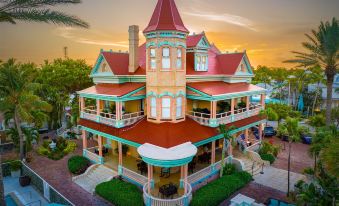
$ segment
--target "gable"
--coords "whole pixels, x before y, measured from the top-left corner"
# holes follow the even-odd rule
[[[253,72],[250,64],[246,53],[245,53],[242,59],[239,64],[235,73],[235,76],[239,75],[244,76],[244,75],[248,75],[252,76],[253,74]]]
[[[107,61],[102,54],[101,52],[91,72],[91,76],[94,75],[94,76],[98,75],[98,76],[102,75],[109,76],[113,76],[112,69],[111,70],[110,66]]]
[[[198,48],[202,48],[209,49],[210,48],[210,44],[207,39],[205,35],[203,36],[202,37],[197,45]]]

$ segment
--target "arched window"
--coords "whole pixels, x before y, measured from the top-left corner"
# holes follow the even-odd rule
[[[180,118],[182,117],[182,113],[183,99],[182,97],[177,97],[176,100],[176,118]]]
[[[162,50],[162,69],[166,70],[170,69],[170,48],[166,47],[165,46]]]
[[[151,114],[150,114],[152,118],[156,118],[157,116],[156,99],[155,97],[151,97],[150,100],[150,106]]]
[[[156,52],[155,48],[151,48],[150,51],[150,68],[153,70],[157,69],[156,68]]]
[[[166,97],[162,98],[162,118],[165,119],[170,119],[171,117],[171,99],[169,97]]]
[[[183,49],[179,48],[177,50],[177,69],[182,69],[182,50]]]

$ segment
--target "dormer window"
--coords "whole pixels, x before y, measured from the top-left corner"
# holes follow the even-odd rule
[[[177,69],[182,69],[182,50],[183,49],[179,48],[177,50]]]
[[[156,50],[153,48],[151,48],[150,51],[150,62],[151,68],[152,70],[156,69]]]
[[[196,60],[195,70],[198,71],[208,71],[208,56],[206,55],[197,55],[195,56]]]
[[[166,70],[170,69],[170,49],[168,47],[164,47],[162,50],[162,69]]]

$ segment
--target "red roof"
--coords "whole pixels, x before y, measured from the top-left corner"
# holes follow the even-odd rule
[[[220,81],[216,81],[214,82],[199,82],[187,83],[187,87],[188,86],[204,93],[211,96],[216,95],[244,92],[251,91],[264,91],[264,89],[260,87],[251,84],[245,83],[228,83]]]
[[[79,91],[79,93],[94,94],[100,95],[115,96],[123,96],[135,90],[145,86],[145,83],[124,83],[122,84],[98,84],[96,85],[81,91]]]
[[[203,36],[205,36],[204,33],[202,33],[200,34],[187,36],[186,44],[188,48],[195,47],[196,47],[198,43],[199,43]]]
[[[184,32],[189,33],[188,29],[185,27],[179,13],[174,0],[158,0],[158,2],[156,6],[150,21],[148,25],[144,31],[144,33],[153,31],[166,30],[172,30]]]
[[[119,129],[102,124],[92,121],[84,119],[80,119],[79,124],[83,126],[115,136],[134,142],[141,144],[148,143],[165,148],[169,148],[188,142],[196,143],[217,135],[218,133],[216,128],[214,128],[203,126],[193,120],[187,117],[186,120],[182,122],[178,123],[164,123],[158,124],[150,122],[144,119],[132,126],[125,128]],[[249,124],[257,122],[265,118],[259,116],[253,116],[227,125],[229,128],[232,124],[237,128],[245,126]]]

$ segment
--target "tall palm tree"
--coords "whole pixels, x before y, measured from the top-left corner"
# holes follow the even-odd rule
[[[224,161],[226,149],[229,147],[232,147],[232,141],[233,137],[231,133],[232,130],[236,129],[235,126],[226,127],[226,125],[222,124],[220,124],[219,127],[219,133],[222,134],[223,134],[224,140],[222,152],[221,162],[220,177],[224,175],[223,174]]]
[[[294,51],[292,52],[296,55],[296,59],[285,61],[291,63],[297,63],[301,66],[319,66],[324,69],[327,80],[327,89],[326,112],[326,123],[328,127],[331,123],[331,113],[332,97],[333,85],[334,77],[338,71],[339,65],[339,21],[334,17],[331,22],[321,22],[321,23],[317,30],[312,30],[312,35],[306,34],[309,42],[303,42],[302,45],[308,52],[307,53]]]
[[[88,23],[75,16],[69,15],[62,12],[50,10],[49,7],[54,6],[70,4],[76,4],[82,2],[79,0],[0,0],[0,23],[7,23],[16,24],[17,21],[41,22],[48,23],[52,23],[61,25],[82,27],[87,28],[89,27]]]
[[[21,126],[23,122],[30,123],[34,123],[38,113],[41,118],[42,113],[47,112],[51,110],[51,106],[46,102],[41,100],[39,96],[35,95],[35,91],[39,88],[39,84],[33,82],[36,77],[36,72],[35,68],[26,65],[16,64],[15,60],[11,59],[5,63],[0,66],[0,111],[4,113],[7,118],[10,114],[14,120],[17,131],[18,132],[20,149],[20,160],[24,159],[24,143],[26,138],[22,130]]]

